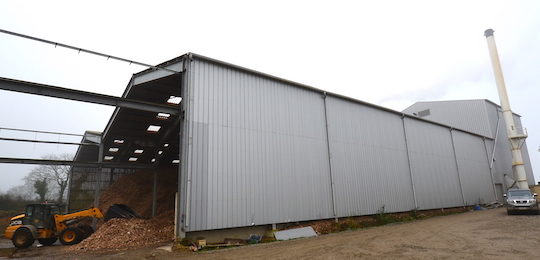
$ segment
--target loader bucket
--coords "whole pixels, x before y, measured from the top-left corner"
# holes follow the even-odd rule
[[[127,219],[134,218],[140,218],[140,215],[138,214],[132,209],[126,205],[122,204],[112,204],[114,205],[110,206],[105,215],[104,220],[107,221],[113,218],[129,218]]]

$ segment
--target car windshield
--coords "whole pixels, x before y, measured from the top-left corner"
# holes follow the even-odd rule
[[[519,196],[531,197],[531,195],[530,191],[526,190],[515,190],[513,191],[509,191],[510,196],[514,197]]]

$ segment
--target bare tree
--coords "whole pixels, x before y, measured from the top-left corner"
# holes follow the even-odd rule
[[[34,185],[37,181],[38,182],[45,180],[49,191],[44,199],[50,199],[55,200],[60,204],[63,202],[64,196],[69,180],[70,175],[69,174],[70,167],[63,165],[40,165],[32,170],[25,178],[26,183]],[[51,154],[43,157],[43,159],[58,160],[72,160],[73,155],[69,154],[65,154],[57,155]]]

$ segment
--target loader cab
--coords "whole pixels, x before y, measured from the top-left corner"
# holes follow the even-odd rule
[[[27,205],[24,218],[23,219],[23,225],[30,225],[34,226],[39,229],[51,229],[51,230],[55,228],[55,224],[54,215],[60,213],[58,205],[52,204],[48,204],[45,203],[41,204],[33,204]]]

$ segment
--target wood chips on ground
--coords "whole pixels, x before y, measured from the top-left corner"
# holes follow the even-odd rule
[[[80,243],[66,248],[66,250],[74,252],[83,252],[108,249],[114,249],[137,248],[145,247],[165,242],[171,242],[174,238],[174,211],[169,211],[150,219],[142,219],[138,218],[128,219],[115,218],[108,221],[99,227],[97,231],[89,237]]]

